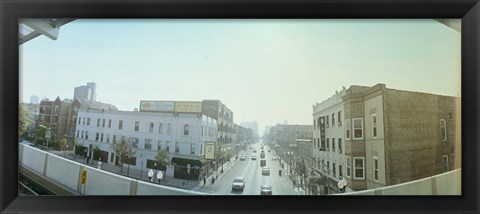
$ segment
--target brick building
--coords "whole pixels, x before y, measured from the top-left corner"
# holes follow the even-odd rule
[[[342,91],[341,102],[343,106],[343,131],[345,159],[343,163],[344,176],[347,180],[348,188],[356,190],[372,189],[402,183],[435,175],[454,169],[456,156],[460,154],[456,150],[456,145],[460,139],[460,113],[459,98],[416,92],[404,91],[386,88],[385,84],[378,84],[372,87],[358,86],[352,86],[348,89]],[[314,113],[316,122],[322,117],[326,119],[326,115],[319,115]],[[327,156],[334,151],[330,151],[321,152]],[[329,138],[329,128],[326,128],[326,138]],[[313,146],[322,151],[322,145]],[[333,186],[330,192],[336,192]],[[319,138],[313,142],[319,142]],[[318,128],[314,131],[320,132]]]

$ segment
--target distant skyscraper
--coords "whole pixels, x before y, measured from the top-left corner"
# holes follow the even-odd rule
[[[73,99],[75,99],[77,98],[81,100],[91,100],[96,101],[96,85],[94,82],[90,82],[85,86],[80,86],[76,87],[75,86]]]
[[[33,104],[39,104],[39,97],[35,95],[34,95],[30,97],[30,103]]]

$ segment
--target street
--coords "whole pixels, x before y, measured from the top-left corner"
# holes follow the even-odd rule
[[[294,190],[294,188],[287,178],[283,169],[282,172],[282,176],[279,176],[279,171],[281,167],[278,160],[274,161],[271,159],[274,157],[273,150],[269,153],[267,147],[264,147],[266,163],[266,167],[270,168],[270,175],[262,175],[262,167],[260,167],[260,161],[261,143],[251,145],[252,149],[247,149],[246,152],[239,154],[246,154],[246,159],[236,161],[234,165],[215,183],[199,190],[202,191],[222,195],[259,195],[261,185],[272,185],[272,195],[299,195]],[[236,176],[243,176],[245,180],[245,187],[244,191],[232,192],[232,182]],[[256,156],[257,160],[251,160],[252,155]],[[256,148],[257,152],[253,153]],[[211,183],[211,180],[207,181]]]

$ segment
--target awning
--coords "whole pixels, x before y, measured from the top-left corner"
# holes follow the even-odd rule
[[[172,163],[184,166],[188,166],[186,165],[190,164],[190,166],[202,166],[203,164],[201,160],[187,159],[183,158],[173,157],[172,159]]]

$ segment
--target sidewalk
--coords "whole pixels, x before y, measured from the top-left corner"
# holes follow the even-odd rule
[[[287,182],[291,185],[296,195],[305,195],[305,191],[303,187],[299,187],[299,182],[298,180],[296,181],[297,185],[294,185],[292,180],[290,178],[290,173],[286,173],[287,169],[288,169],[288,165],[287,164],[284,160],[280,158],[281,161],[284,165],[286,169],[283,169],[284,173],[285,172],[283,177],[285,178]],[[277,160],[276,163],[280,165],[280,162],[279,164]],[[288,171],[290,171],[289,169]]]
[[[238,159],[232,158],[231,161],[226,162],[224,165],[223,169],[224,169],[222,174],[221,171],[221,166],[218,168],[217,173],[218,177],[215,179],[215,183],[212,184],[212,178],[216,175],[213,172],[208,175],[206,180],[207,180],[205,185],[203,184],[203,180],[195,187],[191,190],[200,191],[201,191],[213,185],[218,182],[221,178],[223,178],[226,173],[231,169],[231,167],[237,163]]]

